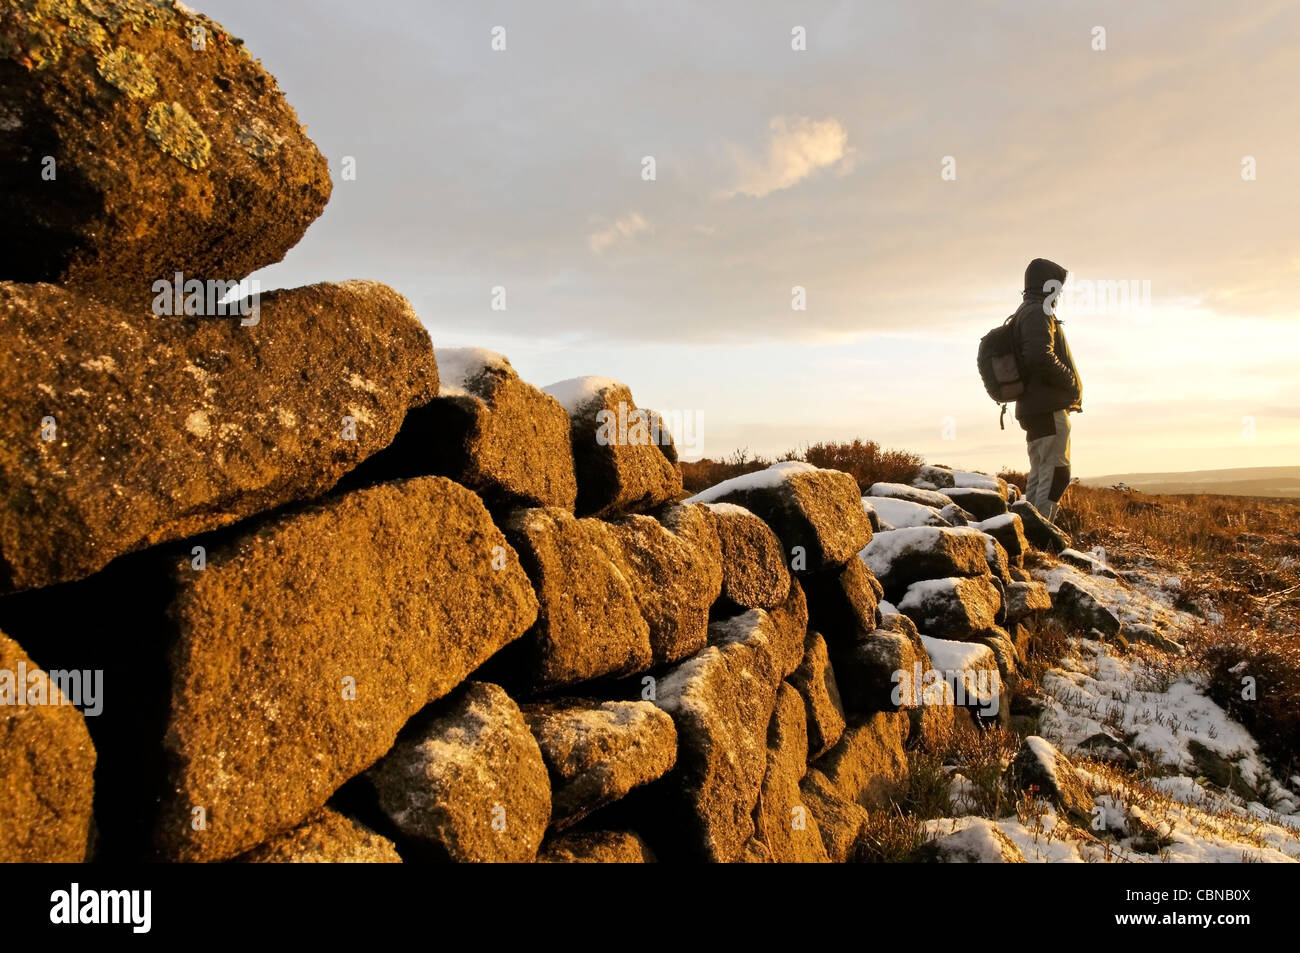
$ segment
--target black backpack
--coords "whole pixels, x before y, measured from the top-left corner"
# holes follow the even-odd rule
[[[1016,315],[1014,314],[981,338],[978,351],[977,365],[987,393],[996,402],[1001,404],[1000,428],[1005,430],[1005,414],[1007,403],[1017,400],[1025,393],[1025,380],[1020,365]]]

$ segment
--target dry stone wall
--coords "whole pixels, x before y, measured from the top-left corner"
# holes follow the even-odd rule
[[[167,0],[111,0],[79,6],[4,0],[0,40],[0,157],[5,243],[26,249],[0,261],[0,860],[320,862],[537,861],[839,862],[854,859],[870,811],[885,810],[907,780],[908,752],[954,726],[1004,718],[1009,690],[1049,596],[1021,567],[1029,549],[1069,543],[997,478],[928,466],[914,486],[875,485],[865,497],[848,474],[785,463],[686,498],[672,438],[620,381],[582,377],[539,388],[521,379],[504,356],[476,349],[437,349],[404,298],[384,285],[353,281],[273,292],[249,316],[161,309],[142,291],[178,272],[233,281],[282,256],[322,208],[330,190],[324,163],[268,75],[222,27]],[[899,683],[950,667],[1001,677],[1000,714],[981,699]],[[64,177],[38,188],[41,154],[60,161]],[[185,202],[161,216],[150,202],[179,194]],[[1080,597],[1069,611],[1105,627]],[[212,39],[207,51],[191,48],[196,26]]]

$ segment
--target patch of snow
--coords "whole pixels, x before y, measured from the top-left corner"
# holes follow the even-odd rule
[[[1063,563],[1046,569],[1034,569],[1031,574],[1046,585],[1053,596],[1058,592],[1063,581],[1068,580],[1110,609],[1126,624],[1147,624],[1161,634],[1180,642],[1186,641],[1187,635],[1201,621],[1190,614],[1173,608],[1174,596],[1155,585],[1130,585],[1123,581],[1094,574],[1068,564]],[[1138,578],[1137,574],[1129,573],[1130,578]]]
[[[961,670],[996,669],[996,661],[991,649],[983,644],[940,639],[925,635],[921,635],[922,640],[934,668],[944,670]]]
[[[438,368],[440,396],[471,396],[468,383],[489,369],[510,370],[511,366],[507,358],[496,352],[480,348],[435,348],[435,360]]]
[[[557,399],[572,418],[586,405],[599,398],[602,391],[607,389],[625,387],[622,383],[611,378],[598,376],[584,376],[559,381],[541,388],[546,393]]]
[[[687,503],[708,503],[734,492],[776,487],[793,475],[799,473],[816,472],[818,468],[808,463],[800,461],[788,461],[774,464],[766,469],[735,477],[715,485],[683,501]]]
[[[939,509],[953,502],[949,497],[937,492],[897,483],[878,482],[872,485],[867,492],[868,497],[883,497],[920,500],[927,505]]]
[[[862,498],[864,509],[871,506],[883,521],[895,528],[904,528],[920,526],[946,526],[950,525],[935,508],[897,498],[868,496]]]
[[[936,596],[946,598],[950,596],[957,581],[953,578],[941,578],[916,581],[909,586],[899,604],[900,609],[921,609],[929,598]]]
[[[877,576],[888,575],[894,561],[909,552],[929,550],[937,544],[943,534],[976,534],[985,539],[990,538],[976,527],[908,527],[875,534],[869,544],[858,554]]]
[[[1001,493],[1001,486],[997,478],[991,475],[974,471],[967,471],[953,470],[953,475],[955,487],[983,489]]]
[[[705,504],[711,511],[723,515],[741,516],[750,515],[755,515],[748,509],[733,503],[723,502],[711,502]]]

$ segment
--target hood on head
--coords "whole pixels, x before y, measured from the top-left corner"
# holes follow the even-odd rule
[[[1044,288],[1047,283],[1053,281],[1058,282],[1057,289],[1064,283],[1068,274],[1067,269],[1049,260],[1042,258],[1036,258],[1030,262],[1025,271],[1024,282],[1024,295],[1030,295],[1045,296],[1050,292]]]

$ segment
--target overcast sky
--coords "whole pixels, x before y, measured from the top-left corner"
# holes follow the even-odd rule
[[[1059,308],[1086,388],[1073,436],[1075,474],[1300,464],[1300,312],[1294,296],[1300,265],[1300,3],[977,2],[437,2],[410,0],[195,0],[194,4],[244,39],[275,77],[330,164],[335,184],[331,204],[285,261],[258,274],[263,289],[358,277],[386,281],[411,299],[438,347],[479,346],[502,352],[534,384],[593,373],[628,382],[638,403],[698,420],[701,452],[717,458],[739,447],[770,454],[822,439],[870,438],[945,463],[984,468],[1025,464],[1021,430],[998,431],[997,408],[982,391],[974,359],[979,336],[1017,307],[1025,263],[1036,255],[1059,261],[1077,282],[1149,281],[1150,308],[1090,308],[1080,299]],[[493,286],[506,288],[506,311],[491,309]],[[792,309],[792,287],[806,288],[806,310]],[[806,51],[792,50],[793,28],[806,30]],[[505,27],[505,51],[492,50],[495,26]],[[655,158],[655,180],[643,179],[643,157]],[[356,180],[341,177],[346,156],[355,159]]]

